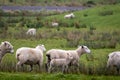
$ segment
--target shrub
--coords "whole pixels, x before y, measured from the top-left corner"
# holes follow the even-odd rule
[[[82,32],[78,32],[76,31],[74,32],[68,32],[67,36],[66,37],[67,42],[67,46],[71,47],[75,47],[78,46],[80,38],[81,38],[81,37],[80,33]]]
[[[105,11],[99,12],[99,15],[102,16],[113,15],[113,11],[112,10],[109,10]]]

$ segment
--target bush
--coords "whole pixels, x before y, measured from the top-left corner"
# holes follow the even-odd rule
[[[82,32],[73,31],[75,32],[68,32],[67,36],[65,37],[67,41],[67,46],[71,47],[75,47],[78,46],[80,38],[81,38],[80,33]]]
[[[109,10],[107,11],[103,11],[98,14],[101,16],[113,15],[113,11]]]

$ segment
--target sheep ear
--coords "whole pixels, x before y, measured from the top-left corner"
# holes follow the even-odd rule
[[[6,42],[2,42],[0,43],[6,46],[8,44]]]
[[[4,44],[4,42],[1,42],[1,44]]]
[[[4,43],[5,47],[7,44],[5,41]]]
[[[81,47],[84,48],[83,44]]]
[[[44,46],[42,43],[41,46]]]

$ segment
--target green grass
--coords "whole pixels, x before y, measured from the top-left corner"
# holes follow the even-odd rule
[[[74,80],[72,79],[77,80],[119,80],[120,76],[94,76],[96,75],[93,76],[81,74],[61,74],[63,73],[50,74],[42,73],[44,74],[34,73],[4,73],[0,72],[0,79],[3,80]]]
[[[6,40],[11,42],[14,46],[15,52],[18,48],[23,47],[34,47],[39,44],[44,44],[47,50],[54,48],[66,49],[71,49],[73,50],[77,48],[78,47],[72,47],[66,46],[67,42],[68,41],[64,38],[59,36],[61,35],[65,35],[65,30],[66,32],[66,33],[74,31],[77,32],[83,32],[79,35],[84,37],[83,33],[89,34],[87,33],[90,29],[89,30],[90,25],[94,25],[92,26],[96,28],[93,35],[90,35],[90,39],[93,39],[93,43],[95,40],[98,44],[96,37],[97,36],[101,37],[102,35],[98,33],[104,32],[102,33],[110,33],[114,31],[118,31],[119,33],[120,26],[119,28],[120,22],[119,24],[120,18],[120,7],[119,9],[120,4],[116,4],[118,5],[110,5],[102,6],[98,6],[94,8],[91,8],[81,11],[72,12],[77,16],[73,19],[64,19],[64,15],[68,13],[65,13],[61,15],[49,16],[42,18],[43,23],[44,22],[48,21],[49,22],[54,20],[57,19],[57,21],[61,21],[65,23],[72,24],[75,22],[79,22],[81,24],[86,24],[87,26],[87,28],[80,28],[78,29],[72,26],[69,27],[69,28],[65,26],[60,26],[60,31],[56,31],[56,29],[54,28],[50,28],[47,26],[43,26],[43,27],[38,29],[37,31],[43,35],[43,33],[45,37],[41,38],[37,38],[31,37],[33,38],[25,38],[27,37],[18,38],[21,36],[14,34],[18,34],[20,31],[19,27],[13,26],[15,27],[9,27],[8,30],[9,33],[8,33],[6,38],[0,38],[0,42],[4,41]],[[65,74],[59,73],[49,74],[44,71],[44,66],[42,72],[40,72],[37,66],[34,66],[34,71],[28,73],[27,69],[25,72],[20,72],[20,73],[15,71],[15,66],[17,61],[15,58],[15,53],[13,54],[6,54],[3,59],[1,64],[0,71],[1,69],[0,75],[0,79],[5,80],[28,80],[26,79],[35,80],[59,80],[74,80],[72,79],[79,80],[119,80],[120,77],[118,76],[112,76],[114,75],[114,71],[113,74],[111,71],[111,75],[107,76],[106,76],[104,72],[106,65],[107,60],[107,56],[110,52],[117,51],[120,49],[119,36],[117,32],[117,35],[112,35],[112,37],[113,39],[117,37],[118,41],[116,47],[112,49],[110,48],[104,48],[96,49],[90,48],[92,52],[92,56],[94,58],[90,59],[91,57],[87,54],[82,55],[80,59],[81,68],[80,69],[80,73],[78,74]],[[102,16],[98,14],[103,11],[108,11],[111,10],[113,11],[113,15],[110,15]],[[82,37],[78,45],[84,44],[84,40]],[[90,69],[93,75],[89,75],[88,76]],[[44,63],[46,59],[45,58],[45,53],[44,56]],[[84,14],[86,14],[89,16],[84,16]],[[104,40],[101,40],[101,42],[105,42]],[[26,26],[24,29],[27,30]],[[109,42],[108,39],[106,42]],[[33,19],[34,22],[34,18],[30,18]],[[64,34],[60,34],[63,33],[64,33]]]
[[[119,8],[120,4],[116,4],[118,5],[112,5],[98,6],[94,8],[89,8],[84,10],[73,12],[74,13],[76,17],[75,18],[70,20],[71,19],[64,19],[64,15],[67,14],[67,13],[60,15],[53,16],[55,15],[45,18],[44,17],[43,23],[44,21],[48,21],[48,22],[56,20],[56,21],[61,22],[68,23],[66,24],[71,25],[75,23],[76,22],[78,22],[80,24],[86,24],[89,28],[92,24],[93,26],[94,27],[98,29],[96,30],[102,31],[100,30],[105,29],[107,31],[113,30],[118,30],[119,24],[120,26],[119,20],[120,22],[120,6]],[[105,11],[112,11],[113,13],[113,15],[109,15],[103,16],[99,15],[101,11],[102,12],[103,12]],[[87,16],[84,16],[84,14],[87,14]],[[71,27],[73,27],[72,25]],[[114,29],[113,28],[114,26]]]

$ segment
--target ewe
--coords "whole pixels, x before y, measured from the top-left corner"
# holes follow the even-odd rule
[[[91,52],[89,48],[86,46],[80,46],[75,50],[66,50],[56,49],[52,49],[48,51],[47,50],[46,57],[47,55],[47,60],[46,69],[47,69],[51,60],[54,59],[67,58],[67,54],[65,53],[70,53],[73,57],[73,59],[71,63],[73,66],[73,64],[79,66],[79,58],[82,54],[86,53],[90,53]]]
[[[35,36],[36,34],[36,29],[35,28],[32,28],[28,29],[29,30],[25,33],[28,35],[30,35]]]
[[[43,52],[47,50],[45,49],[44,45],[39,45],[35,48],[24,47],[17,49],[16,54],[16,58],[18,61],[17,65],[16,66],[16,70],[18,66],[23,66],[23,64],[31,65],[30,66],[30,71],[34,70],[33,69],[33,65],[38,64],[39,68],[42,66],[43,62]]]
[[[52,59],[50,62],[50,66],[48,71],[49,71],[50,74],[52,70],[56,67],[62,67],[62,72],[64,72],[68,70],[68,66],[72,60],[74,58],[70,55],[72,54],[67,53],[67,58],[57,59]]]
[[[7,53],[14,53],[14,51],[13,47],[10,42],[6,41],[2,42],[1,41],[0,48],[0,63],[1,61],[3,56]]]
[[[56,22],[52,22],[52,26],[54,27],[58,27],[59,24]]]
[[[66,18],[71,19],[69,18],[74,18],[76,16],[72,13],[68,14],[63,17],[65,18],[68,19]]]
[[[108,55],[107,68],[110,68],[115,67],[117,72],[119,73],[120,67],[120,51],[115,51],[117,52],[113,52]]]

